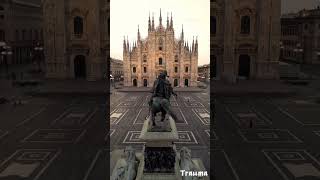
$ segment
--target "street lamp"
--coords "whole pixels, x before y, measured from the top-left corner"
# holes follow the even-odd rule
[[[40,45],[40,43],[37,43],[36,47],[34,48],[35,56],[38,66],[38,72],[41,72],[41,65],[43,50],[44,50],[43,46]]]
[[[9,46],[4,42],[0,42],[1,55],[2,59],[2,60],[4,63],[6,71],[7,76],[9,71],[9,70],[7,58],[7,55],[12,55],[11,47]]]

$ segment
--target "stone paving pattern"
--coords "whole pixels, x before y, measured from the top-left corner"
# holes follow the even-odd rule
[[[106,112],[105,97],[97,96],[76,96],[36,97],[27,96],[23,97],[24,104],[15,106],[10,103],[0,105],[0,180],[15,180],[26,179],[35,180],[39,179],[50,180],[65,180],[69,179],[76,180],[103,179],[108,176],[109,163],[108,156],[108,145],[104,140],[107,133],[106,129],[107,125],[103,126],[106,118]]]
[[[213,139],[214,148],[213,159],[213,167],[215,170],[216,179],[233,180],[250,179],[254,180],[258,179],[286,180],[296,179],[313,180],[320,179],[320,165],[319,160],[320,156],[319,135],[320,126],[319,120],[320,104],[315,103],[313,98],[302,97],[294,96],[296,97],[284,98],[252,97],[217,97],[215,105],[216,109],[216,117],[214,125],[215,133],[217,138]]]

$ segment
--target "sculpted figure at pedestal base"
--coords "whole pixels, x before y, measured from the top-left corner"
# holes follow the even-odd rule
[[[194,163],[191,158],[191,150],[185,147],[182,147],[179,154],[180,154],[179,163],[181,170],[190,171],[199,171],[199,170]],[[199,178],[195,176],[183,176],[182,179],[185,180],[198,180]]]
[[[139,161],[136,156],[135,151],[131,146],[129,146],[124,150],[125,158],[125,159],[121,164],[116,170],[116,173],[112,176],[111,180],[133,180],[136,178],[138,163],[139,165]]]

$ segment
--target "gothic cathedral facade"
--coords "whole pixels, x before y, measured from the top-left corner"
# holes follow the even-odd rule
[[[159,24],[156,28],[153,16],[151,21],[149,14],[148,27],[148,35],[146,38],[142,38],[138,26],[137,40],[131,44],[125,38],[123,43],[124,83],[125,86],[147,87],[152,87],[155,79],[156,79],[160,72],[167,71],[169,78],[168,78],[172,85],[176,87],[180,87],[197,86],[198,56],[198,40],[194,39],[192,43],[185,42],[183,28],[179,38],[176,40],[173,25],[172,14],[170,21],[167,15],[166,27],[162,23],[161,9],[160,11]]]
[[[280,27],[281,5],[281,0],[211,0],[211,17],[210,21],[211,41],[211,73],[214,78],[234,82],[240,79],[278,79],[279,77],[278,67],[279,63],[280,45]]]
[[[92,0],[89,4],[87,0],[43,0],[44,32],[44,41],[46,65],[46,78],[71,79],[80,78],[78,79],[96,80],[101,79],[108,70],[108,65],[107,61],[109,53],[109,24],[110,20],[109,15],[109,0]]]

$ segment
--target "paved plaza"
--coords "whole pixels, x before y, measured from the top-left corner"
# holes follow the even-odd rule
[[[22,179],[35,180],[39,179],[50,180],[74,180],[107,179],[109,162],[107,158],[109,152],[108,147],[104,140],[107,133],[106,126],[102,126],[106,115],[105,97],[97,96],[75,96],[73,97],[67,96],[39,97],[23,96],[23,105],[14,106],[10,103],[0,105],[0,180],[18,180]]]
[[[216,108],[216,120],[214,126],[216,136],[214,139],[214,160],[213,164],[216,174],[216,179],[233,180],[245,179],[260,180],[287,180],[296,179],[313,180],[320,179],[320,165],[319,161],[320,155],[319,136],[320,138],[320,123],[318,115],[320,111],[320,104],[316,103],[313,97],[270,98],[266,97],[217,97]]]

